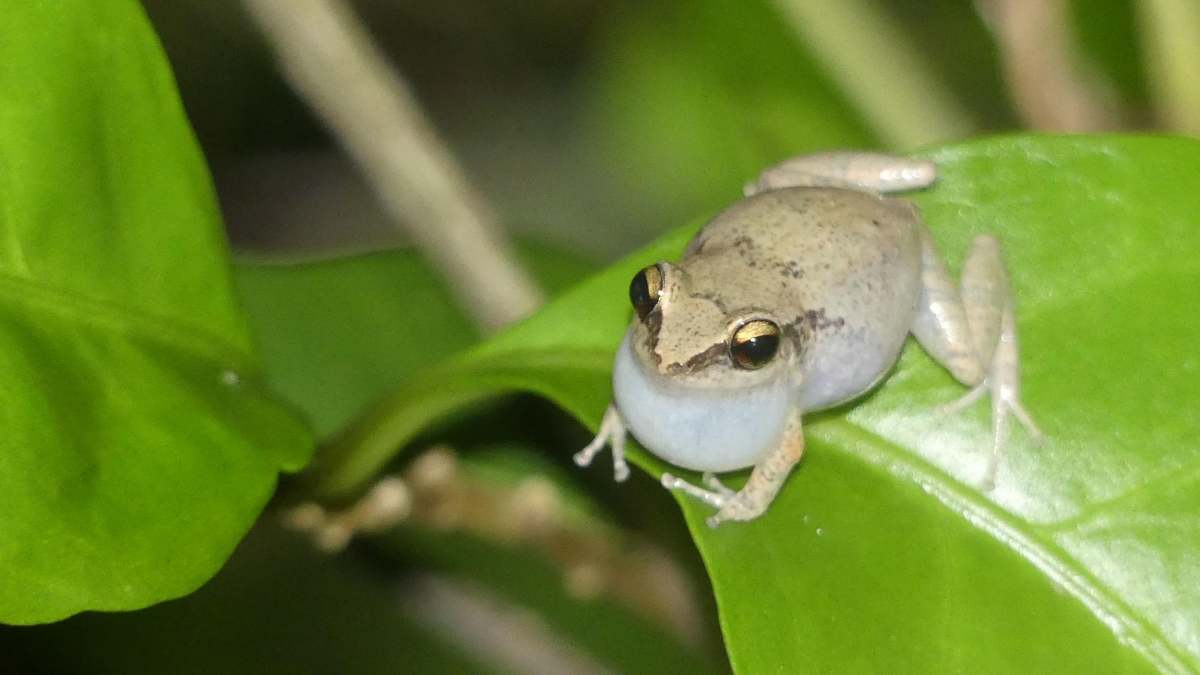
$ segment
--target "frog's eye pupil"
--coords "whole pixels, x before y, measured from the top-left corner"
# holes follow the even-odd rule
[[[765,365],[773,359],[779,349],[780,341],[779,327],[773,322],[763,319],[756,319],[741,325],[734,333],[730,341],[730,355],[737,365],[746,369],[756,369]]]
[[[636,274],[630,284],[629,293],[631,302],[639,318],[644,321],[657,305],[662,292],[662,286],[663,276],[657,264],[643,269]]]

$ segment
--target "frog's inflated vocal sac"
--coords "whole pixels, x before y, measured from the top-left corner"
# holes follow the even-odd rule
[[[690,242],[678,263],[660,262],[637,273],[629,289],[636,316],[619,349],[613,371],[614,397],[596,438],[575,459],[583,467],[611,440],[616,480],[628,477],[623,448],[627,429],[650,451],[677,466],[704,472],[705,489],[664,473],[663,486],[690,494],[718,510],[707,522],[711,528],[726,520],[750,520],[764,513],[804,450],[801,415],[856,398],[878,385],[895,362],[909,333],[971,392],[946,410],[958,409],[991,393],[995,445],[983,482],[990,490],[1011,412],[1037,441],[1042,436],[1018,399],[1018,355],[1011,293],[998,242],[988,234],[975,238],[956,288],[914,203],[883,194],[926,187],[936,179],[933,163],[869,153],[839,152],[799,157],[767,169],[745,189],[746,198],[714,217]],[[751,477],[739,492],[727,488],[713,474],[753,466]]]

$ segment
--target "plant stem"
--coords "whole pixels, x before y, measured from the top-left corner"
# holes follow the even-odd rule
[[[1068,3],[1064,0],[975,0],[979,12],[985,18],[1001,49],[1006,78],[1016,109],[1026,126],[1039,131],[1083,133],[1120,128],[1122,116],[1110,89],[1099,73],[1082,55],[1072,32]]]
[[[1200,137],[1200,0],[1141,0],[1137,3],[1144,51],[1149,65],[1151,90],[1162,124],[1170,130]]]
[[[472,317],[486,331],[493,331],[532,313],[543,300],[543,294],[516,259],[498,227],[492,210],[468,183],[463,172],[422,111],[402,76],[389,64],[344,0],[243,0],[273,48],[288,82],[322,119],[365,175],[394,220],[410,231],[416,243],[444,275]]]
[[[976,123],[939,78],[930,70],[901,31],[872,0],[772,0],[800,38],[856,106],[860,114],[889,147],[900,150],[968,136],[975,131]]]

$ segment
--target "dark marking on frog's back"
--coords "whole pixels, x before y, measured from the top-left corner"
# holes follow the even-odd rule
[[[690,293],[690,297],[694,299],[701,299],[712,303],[724,314],[728,315],[730,312],[721,297],[714,293],[705,291],[705,292]]]
[[[705,236],[704,231],[701,231],[690,241],[685,250],[683,256],[688,257],[699,255],[702,251],[704,247],[709,241],[709,237]]]
[[[804,274],[803,268],[796,261],[792,260],[786,262],[780,261],[773,264],[774,268],[778,270],[783,277],[799,280],[803,278]]]
[[[844,318],[840,317],[832,319],[827,317],[825,308],[814,310],[807,310],[793,320],[784,324],[781,328],[784,335],[792,340],[801,359],[805,356],[807,349],[819,331],[842,328],[845,324]]]
[[[844,326],[845,322],[844,318],[840,317],[833,319],[827,318],[825,307],[818,310],[806,310],[802,318],[814,332],[831,328],[840,328]]]

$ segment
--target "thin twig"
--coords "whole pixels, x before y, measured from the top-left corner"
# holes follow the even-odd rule
[[[580,645],[554,630],[543,617],[530,610],[494,597],[478,586],[471,586],[433,573],[412,573],[398,588],[398,605],[408,617],[436,633],[492,672],[526,675],[617,675],[614,671],[599,662]]]
[[[1141,0],[1137,3],[1142,42],[1149,66],[1151,90],[1161,123],[1170,130],[1200,137],[1200,0]]]
[[[1046,132],[1090,132],[1116,129],[1122,126],[1122,115],[1111,89],[1080,51],[1071,26],[1068,3],[1063,0],[975,0],[979,11],[986,20],[1000,47],[1007,81],[1019,114],[1027,127]]]
[[[779,11],[788,21],[803,43],[821,63],[855,105],[859,113],[889,147],[899,150],[970,136],[977,125],[942,81],[928,67],[893,21],[871,0],[773,0]]]
[[[495,544],[531,552],[560,568],[565,591],[577,601],[613,600],[640,616],[670,630],[684,642],[696,646],[705,643],[705,630],[695,593],[681,567],[659,547],[637,539],[578,510],[551,478],[537,471],[509,480],[486,476],[445,446],[434,446],[415,459],[402,474],[382,477],[359,501],[341,510],[329,509],[314,502],[304,502],[286,511],[284,522],[292,529],[310,534],[319,548],[332,554],[345,548],[358,534],[381,534],[403,523],[440,534],[461,533]]]
[[[517,261],[498,229],[495,217],[482,198],[468,185],[463,172],[439,138],[399,73],[389,65],[344,0],[244,0],[248,9],[269,41],[290,84],[320,116],[360,168],[394,219],[410,230],[417,244],[441,271],[478,324],[490,332],[533,312],[543,299],[541,291]]]

